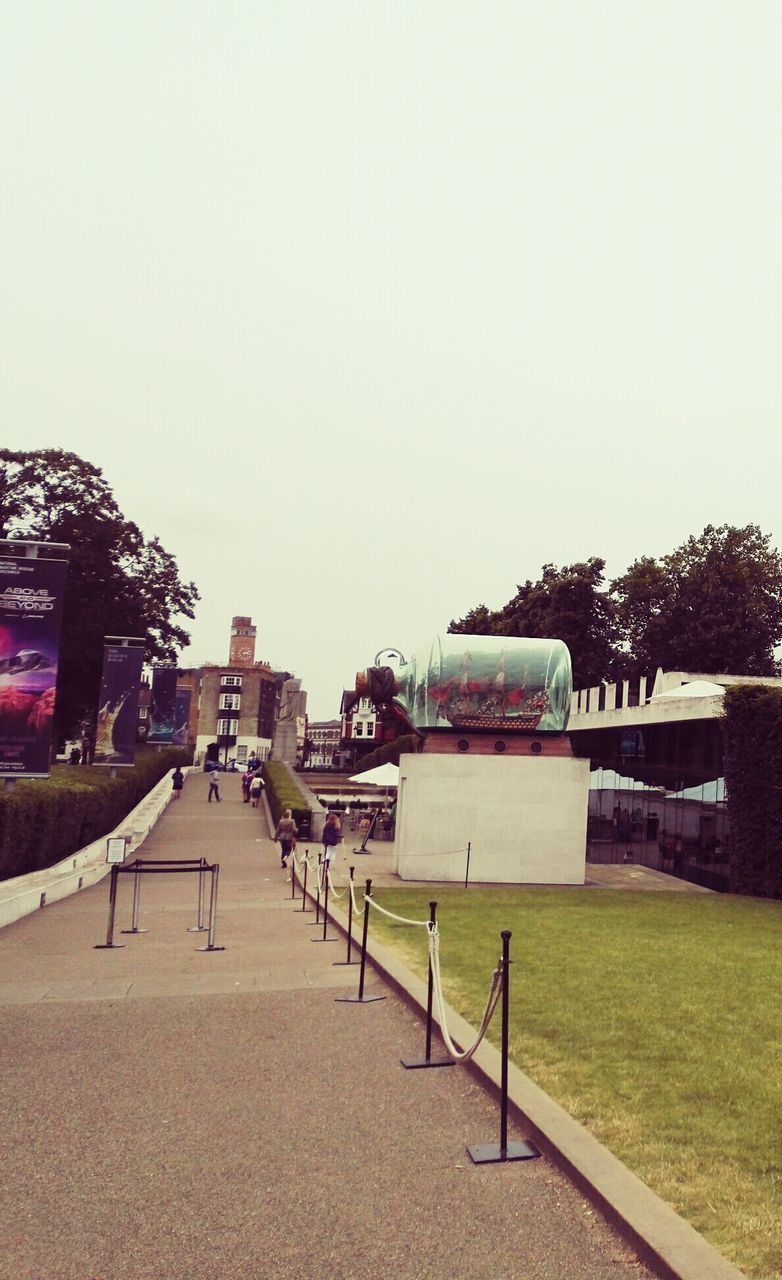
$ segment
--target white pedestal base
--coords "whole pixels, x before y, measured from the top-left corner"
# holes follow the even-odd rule
[[[467,842],[471,844],[470,881],[488,883],[584,884],[589,784],[589,760],[573,758],[438,754],[433,752],[401,756],[396,828],[395,869],[402,879],[464,882]]]

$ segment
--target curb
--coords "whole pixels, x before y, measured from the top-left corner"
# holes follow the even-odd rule
[[[513,1063],[508,1063],[508,1101],[516,1116],[526,1124],[539,1147],[598,1208],[664,1280],[748,1280],[741,1272],[580,1124]],[[410,972],[388,948],[369,938],[366,956],[375,969],[416,1012],[427,1014],[427,985]],[[484,1039],[467,1067],[482,1085],[499,1094],[501,1074],[501,1054]],[[446,1004],[446,1017],[452,1038],[460,1047],[472,1043],[478,1031]],[[329,918],[347,937],[347,918],[329,904]],[[432,1020],[439,1026],[435,1009]],[[360,954],[360,939],[355,948]]]

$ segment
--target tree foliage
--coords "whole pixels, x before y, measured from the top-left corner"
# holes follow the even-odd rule
[[[632,668],[642,671],[662,669],[768,676],[778,673],[773,651],[782,639],[782,557],[770,544],[770,537],[753,524],[742,528],[708,525],[699,537],[692,536],[681,546],[657,561],[646,556],[634,562],[623,576],[612,583],[619,634]]]
[[[560,569],[551,564],[544,565],[539,580],[522,584],[508,603],[495,612],[482,603],[448,626],[455,633],[560,638],[570,647],[576,688],[590,687],[610,679],[653,672],[658,668],[718,674],[776,675],[780,669],[773,653],[782,640],[782,557],[759,527],[708,526],[669,554],[659,558],[641,556],[604,591],[604,560],[596,557]]]
[[[72,453],[59,450],[20,452],[0,450],[0,538],[24,538],[64,543],[71,546],[63,616],[55,728],[60,737],[73,735],[81,721],[94,715],[99,690],[104,637],[108,635],[145,636],[147,659],[173,659],[190,638],[178,618],[192,618],[199,595],[194,583],[181,582],[175,559],[156,538],[146,540],[137,525],[124,517],[101,470]]]
[[[607,678],[615,661],[613,605],[607,593],[603,589],[605,561],[592,556],[588,561],[558,568],[551,564],[543,565],[539,580],[518,585],[516,593],[502,609],[492,612],[483,604],[469,611],[465,617],[451,622],[448,629],[452,633],[501,635],[562,639],[570,650],[576,688],[592,686]]]

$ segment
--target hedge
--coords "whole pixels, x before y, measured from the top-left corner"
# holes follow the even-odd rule
[[[384,744],[372,752],[364,756],[356,765],[356,772],[361,773],[388,762],[398,765],[401,754],[419,752],[421,744],[421,739],[417,733],[411,733],[399,737],[394,741]]]
[[[773,898],[782,898],[782,692],[769,686],[737,685],[725,689],[723,726],[725,755],[724,769],[730,832],[730,860],[731,892]]]
[[[192,753],[176,748],[153,749],[148,747],[138,749],[134,767],[118,770],[117,778],[111,778],[107,769],[83,766],[55,765],[49,779],[19,780],[13,790],[0,792],[0,880],[50,867],[114,829],[170,769],[192,763]]]
[[[262,774],[266,787],[266,795],[273,821],[276,826],[285,810],[290,808],[295,822],[300,826],[302,817],[309,816],[311,812],[310,806],[285,764],[279,761],[273,762],[267,761],[262,764]]]

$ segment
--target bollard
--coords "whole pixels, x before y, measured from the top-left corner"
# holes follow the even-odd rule
[[[116,949],[124,947],[125,944],[113,942],[114,921],[116,904],[118,873],[118,866],[112,864],[110,874],[109,905],[109,912],[106,942],[103,944],[95,944],[94,949]]]
[[[431,1055],[433,1013],[433,972],[430,954],[429,960],[425,1052],[425,1059],[421,1061],[411,1061],[401,1060],[403,1066],[407,1069],[422,1069],[455,1065],[455,1060],[448,1058],[431,1061]],[[430,925],[434,927],[436,922],[437,901],[430,901]]]
[[[187,932],[203,932],[207,930],[204,924],[204,877],[207,864],[205,859],[202,858],[199,872],[198,891],[197,924],[188,928]]]
[[[216,922],[217,889],[219,873],[219,864],[214,864],[211,868],[212,880],[210,896],[209,921],[209,933],[207,945],[195,949],[198,951],[224,951],[225,947],[215,945]]]
[[[141,874],[139,861],[137,858],[134,879],[131,919],[131,928],[127,930],[122,930],[122,934],[133,934],[146,933],[148,929],[140,929],[138,926],[138,917],[140,894],[140,890]]]
[[[351,959],[352,939],[353,901],[352,887],[355,869],[352,865],[349,869],[349,876],[350,882],[348,896],[348,920],[347,943],[347,956],[346,960],[333,962],[336,965],[341,966],[354,965],[360,963],[356,960]]]
[[[475,1164],[502,1163],[536,1158],[540,1156],[540,1152],[533,1144],[525,1142],[513,1142],[509,1144],[507,1139],[508,1083],[509,1006],[510,970],[509,945],[512,934],[510,930],[502,930],[501,935],[503,944],[502,963],[502,985],[501,1000],[502,1008],[501,1053],[500,1132],[500,1143],[474,1146],[466,1148],[472,1160]]]
[[[291,871],[290,875],[291,885],[291,899],[295,900],[296,865],[295,853],[294,849],[291,852]]]
[[[324,880],[323,930],[322,937],[310,939],[314,942],[338,942],[338,937],[327,938],[328,911],[329,881],[329,861],[324,861],[323,866],[325,867]]]
[[[362,939],[362,952],[361,957],[358,995],[353,997],[341,997],[335,998],[335,1002],[364,1003],[375,1002],[386,999],[386,996],[364,996],[364,985],[369,915],[372,879],[367,879],[365,890],[364,917]]]

